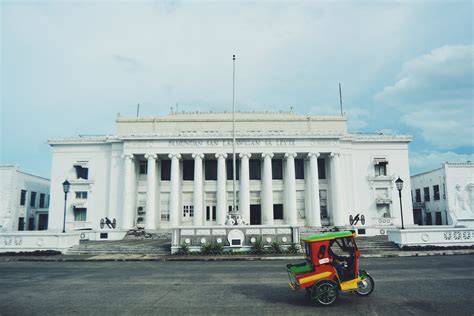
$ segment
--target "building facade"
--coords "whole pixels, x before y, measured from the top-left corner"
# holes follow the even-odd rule
[[[1,181],[0,194],[0,232],[43,230],[48,229],[48,211],[50,198],[49,194],[50,188],[50,180],[20,171],[17,166],[11,165],[0,165],[0,177]]]
[[[355,217],[354,226],[367,234],[383,234],[388,226],[400,225],[400,206],[394,180],[398,177],[409,180],[408,157],[408,144],[411,140],[410,135],[352,134],[347,132],[347,121],[346,117],[298,115],[293,113],[236,113],[234,134],[232,113],[174,113],[158,117],[116,118],[116,135],[52,139],[48,142],[53,148],[50,228],[62,230],[64,195],[61,184],[66,178],[72,184],[66,207],[66,226],[68,230],[77,229],[100,230],[105,220],[115,221],[117,229],[141,229],[152,230],[186,226],[206,226],[225,225],[229,213],[235,204],[239,224],[309,226],[318,228],[326,226],[347,226]],[[403,194],[403,206],[409,210],[411,206],[410,194]],[[406,226],[413,223],[412,212],[405,212],[404,219]],[[234,164],[233,134],[235,137],[235,168]],[[405,191],[410,192],[408,180]],[[236,176],[233,181],[234,167]]]
[[[415,224],[422,225],[456,225],[459,221],[474,218],[474,163],[469,162],[446,162],[442,164],[442,167],[431,171],[411,176],[413,207],[413,215]]]

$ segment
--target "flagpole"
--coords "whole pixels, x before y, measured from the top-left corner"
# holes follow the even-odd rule
[[[235,215],[236,209],[236,163],[235,142],[235,55],[233,55],[233,80],[232,101],[233,114],[232,119],[233,117],[232,126],[232,131],[233,143],[232,141],[233,149],[233,206],[232,210]]]

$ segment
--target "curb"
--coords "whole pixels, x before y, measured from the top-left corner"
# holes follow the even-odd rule
[[[155,255],[133,255],[114,254],[110,255],[94,255],[90,256],[86,255],[73,257],[69,257],[65,255],[47,257],[19,256],[0,256],[0,262],[104,262],[147,261],[167,262],[180,261],[186,262],[213,261],[267,261],[290,260],[305,260],[304,256],[260,256],[261,257],[253,256],[240,257],[238,256],[218,256],[213,257],[195,256],[187,256]],[[361,258],[383,258],[406,257],[442,256],[459,255],[474,255],[474,249],[467,250],[455,250],[420,252],[409,252],[405,251],[401,252],[370,254],[362,255]]]

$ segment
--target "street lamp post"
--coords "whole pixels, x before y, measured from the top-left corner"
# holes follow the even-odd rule
[[[404,229],[403,214],[402,205],[401,192],[403,188],[403,181],[399,176],[398,179],[395,181],[396,187],[399,193],[400,209],[401,213],[401,217],[402,229]]]
[[[63,233],[65,233],[65,229],[66,215],[67,195],[68,193],[70,188],[70,184],[68,180],[66,180],[62,183],[63,187],[63,190],[65,194],[64,210],[63,225]]]

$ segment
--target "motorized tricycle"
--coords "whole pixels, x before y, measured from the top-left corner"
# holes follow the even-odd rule
[[[288,264],[287,268],[290,280],[289,286],[294,290],[305,289],[311,300],[321,305],[326,306],[333,304],[336,300],[340,291],[345,292],[354,292],[361,296],[367,296],[371,294],[374,289],[374,279],[364,270],[359,270],[359,258],[360,254],[355,241],[356,233],[353,231],[341,231],[314,235],[303,239],[306,255],[306,262],[298,264]]]

